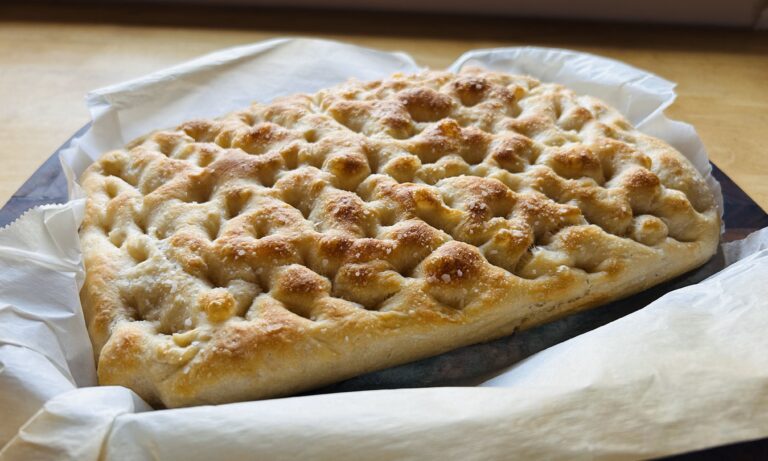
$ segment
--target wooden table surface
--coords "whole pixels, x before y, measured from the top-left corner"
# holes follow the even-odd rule
[[[335,39],[385,50],[401,50],[413,55],[418,62],[435,68],[445,67],[463,52],[475,48],[528,45],[562,47],[605,55],[654,72],[678,84],[679,100],[667,111],[670,116],[694,124],[703,139],[712,159],[764,208],[768,209],[768,61],[768,33],[706,28],[654,27],[514,20],[501,18],[273,10],[193,6],[95,5],[68,6],[3,4],[0,8],[0,155],[4,164],[0,171],[0,204],[4,202],[63,141],[89,120],[83,97],[89,90],[142,75],[218,49],[281,36],[311,36]]]

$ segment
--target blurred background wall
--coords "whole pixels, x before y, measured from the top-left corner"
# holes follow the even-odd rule
[[[587,20],[679,24],[701,24],[764,29],[768,28],[768,0],[582,0],[578,1],[570,0],[128,0],[137,3],[188,3],[230,5],[254,5],[276,7],[298,7],[307,8],[424,12],[465,14],[504,15],[512,17],[572,19]],[[126,3],[126,0],[106,0],[112,2]]]

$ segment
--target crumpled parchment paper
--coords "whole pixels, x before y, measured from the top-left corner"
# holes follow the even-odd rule
[[[768,436],[768,307],[766,303],[768,270],[768,229],[725,247],[726,260],[732,265],[704,282],[671,292],[638,312],[536,354],[478,387],[385,390],[307,396],[215,406],[154,411],[128,388],[95,386],[95,370],[77,294],[83,278],[77,233],[84,202],[74,179],[99,155],[155,128],[174,125],[190,118],[217,116],[250,103],[300,91],[313,91],[353,77],[367,80],[420,69],[410,57],[320,40],[282,39],[224,50],[136,80],[95,91],[88,97],[93,126],[61,155],[73,199],[67,204],[33,209],[0,233],[0,405],[0,459],[200,459],[506,459],[511,458],[628,459],[658,456]],[[623,112],[642,131],[663,138],[685,154],[706,177],[722,204],[719,187],[711,176],[704,147],[691,125],[666,119],[662,112],[674,99],[674,83],[613,60],[571,51],[539,48],[511,48],[473,51],[462,56],[450,69],[471,65],[528,74],[599,97]]]

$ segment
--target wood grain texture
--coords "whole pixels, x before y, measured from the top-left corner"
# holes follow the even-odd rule
[[[89,120],[83,99],[88,90],[133,78],[218,49],[281,36],[300,35],[335,39],[386,50],[401,50],[413,55],[420,64],[442,69],[462,53],[473,48],[528,45],[562,47],[604,55],[656,73],[678,83],[679,100],[667,112],[673,117],[694,124],[702,137],[713,160],[764,208],[768,210],[768,148],[763,140],[768,122],[768,34],[720,29],[679,28],[513,20],[503,18],[275,10],[192,6],[82,5],[68,6],[3,4],[0,9],[0,155],[5,165],[0,171],[0,203],[4,203],[32,172],[67,138]]]

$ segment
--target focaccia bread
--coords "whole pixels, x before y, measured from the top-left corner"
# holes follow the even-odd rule
[[[129,386],[151,404],[172,407],[229,402],[286,395],[501,336],[637,292],[703,264],[717,249],[720,226],[714,198],[700,174],[681,154],[662,141],[636,131],[620,114],[596,99],[529,78],[473,69],[459,74],[431,71],[370,82],[351,81],[312,95],[297,95],[254,106],[215,120],[191,121],[171,130],[158,131],[100,158],[81,177],[88,199],[81,237],[87,274],[81,297],[97,360],[100,384]]]

